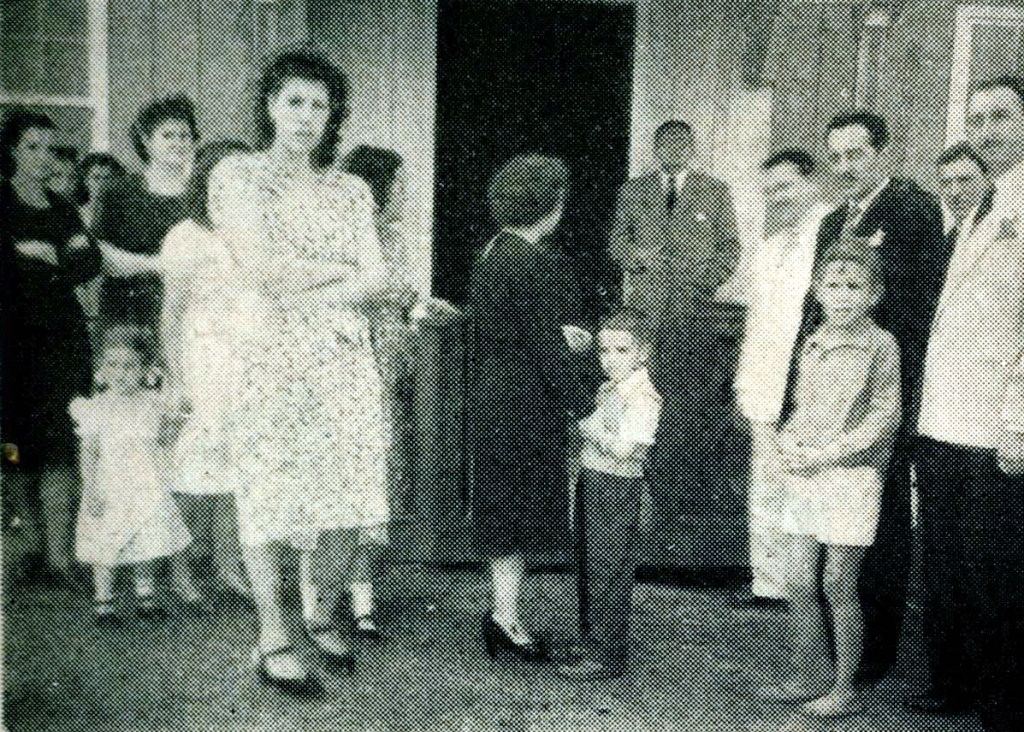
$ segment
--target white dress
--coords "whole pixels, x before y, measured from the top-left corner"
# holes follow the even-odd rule
[[[95,482],[85,486],[76,530],[76,555],[79,561],[94,565],[111,566],[141,562],[169,556],[185,548],[192,541],[178,508],[167,488],[159,463],[158,433],[164,405],[159,394],[150,390],[131,397],[124,397],[110,393],[72,400],[69,409],[85,453],[88,444],[98,444],[98,463],[95,467]],[[93,496],[100,500],[101,508],[97,513],[92,510]]]
[[[201,495],[232,494],[237,490],[239,470],[229,458],[228,445],[230,422],[241,383],[243,363],[233,336],[248,316],[248,306],[238,285],[233,261],[225,242],[209,230],[189,219],[174,226],[168,233],[161,248],[160,263],[167,289],[182,287],[189,292],[180,323],[182,342],[180,385],[193,410],[178,439],[174,450],[171,488],[176,492]]]
[[[301,549],[314,549],[322,532],[335,529],[379,527],[389,517],[384,458],[391,438],[383,410],[383,385],[375,363],[367,317],[346,301],[345,288],[360,277],[384,277],[384,266],[373,218],[373,204],[369,187],[358,178],[333,169],[298,177],[274,167],[264,154],[227,157],[211,174],[209,211],[218,231],[224,235],[253,301],[252,319],[235,333],[244,363],[240,396],[232,428],[232,456],[244,474],[237,496],[241,542],[251,546],[280,540]],[[319,262],[348,265],[350,278],[335,284],[283,295],[276,283],[283,272],[304,269]]]

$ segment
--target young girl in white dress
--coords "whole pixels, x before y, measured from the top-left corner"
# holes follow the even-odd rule
[[[129,327],[116,327],[103,334],[96,381],[103,390],[91,398],[75,398],[69,407],[80,442],[80,458],[83,489],[76,534],[76,559],[93,567],[95,590],[95,621],[102,626],[119,625],[113,598],[114,568],[127,565],[133,569],[137,616],[145,620],[162,620],[167,614],[155,598],[154,562],[182,551],[192,541],[177,507],[168,490],[161,462],[163,436],[171,433],[176,419],[167,409],[161,393],[146,386],[145,376],[153,361],[153,350],[144,331]]]
[[[190,217],[171,228],[162,244],[158,265],[165,286],[160,319],[160,344],[167,373],[164,387],[189,409],[189,417],[173,449],[171,489],[194,540],[192,554],[201,546],[212,558],[214,590],[245,597],[250,593],[242,564],[234,496],[239,480],[238,467],[228,454],[229,421],[239,387],[242,365],[232,335],[248,308],[238,294],[235,263],[225,242],[213,232],[207,210],[209,172],[225,157],[250,150],[245,143],[227,140],[209,143],[200,148],[184,200]],[[190,582],[175,589],[186,601],[199,602],[202,596]]]

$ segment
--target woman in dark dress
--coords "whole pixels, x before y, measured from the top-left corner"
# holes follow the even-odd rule
[[[484,646],[492,656],[501,648],[523,658],[538,659],[544,654],[521,623],[518,607],[527,551],[554,551],[567,544],[569,511],[566,442],[571,415],[585,411],[579,377],[583,364],[578,354],[589,348],[589,334],[566,325],[573,288],[561,258],[547,240],[561,222],[567,184],[567,170],[560,160],[538,156],[513,158],[493,178],[488,191],[490,212],[502,230],[485,248],[473,269],[470,281],[471,372],[469,398],[473,484],[472,501],[474,543],[489,558],[494,608],[483,619]]]
[[[64,576],[70,567],[72,526],[76,508],[76,440],[67,407],[73,397],[89,392],[92,372],[90,346],[84,314],[75,295],[75,286],[94,277],[100,270],[100,253],[88,237],[73,205],[47,190],[54,125],[47,116],[25,111],[13,111],[5,119],[2,131],[0,200],[3,222],[0,243],[0,322],[2,326],[2,372],[0,376],[2,428],[8,521],[22,520],[26,502],[39,504],[44,545],[43,556],[50,570]]]
[[[184,195],[194,162],[196,142],[199,138],[193,104],[186,96],[176,96],[151,103],[140,111],[131,131],[135,150],[144,165],[142,173],[129,176],[108,191],[100,203],[98,215],[93,226],[95,234],[104,244],[104,262],[110,276],[105,283],[101,300],[101,320],[106,324],[128,324],[146,328],[155,333],[158,327],[161,295],[161,281],[155,270],[161,244],[169,229],[186,218]]]

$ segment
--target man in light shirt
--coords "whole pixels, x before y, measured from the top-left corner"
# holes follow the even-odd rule
[[[819,189],[814,180],[815,164],[811,155],[803,150],[782,150],[763,162],[761,184],[765,202],[765,237],[759,250],[734,386],[738,411],[749,427],[751,442],[751,460],[748,494],[749,547],[752,579],[749,596],[737,596],[732,603],[738,606],[767,607],[779,606],[785,595],[785,541],[781,530],[782,488],[773,459],[775,451],[773,433],[780,418],[792,356],[812,278],[818,229],[829,208],[819,199]]]
[[[928,341],[918,431],[920,436],[916,457],[923,518],[943,518],[948,537],[944,554],[925,558],[925,563],[953,562],[949,586],[941,589],[959,606],[967,639],[964,647],[968,657],[957,701],[973,701],[987,731],[1024,730],[1024,699],[1019,684],[1024,668],[1024,445],[1024,79],[1004,77],[978,85],[969,97],[966,121],[967,138],[987,166],[996,186],[990,211],[956,242]],[[930,508],[937,499],[945,504],[941,513]]]

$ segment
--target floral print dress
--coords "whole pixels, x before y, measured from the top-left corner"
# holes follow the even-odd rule
[[[389,519],[384,459],[390,438],[383,410],[383,385],[375,363],[367,317],[343,295],[359,277],[383,276],[383,263],[373,219],[371,190],[358,178],[332,169],[299,175],[279,169],[263,154],[225,158],[211,176],[210,210],[213,223],[231,247],[239,267],[239,287],[244,288],[251,316],[240,320],[234,338],[244,366],[230,428],[232,457],[243,474],[237,494],[241,541],[250,546],[281,540],[301,549],[314,549],[321,533],[330,529],[379,527]],[[297,289],[279,286],[283,275],[320,262],[347,265],[348,275],[340,281],[313,288]]]

